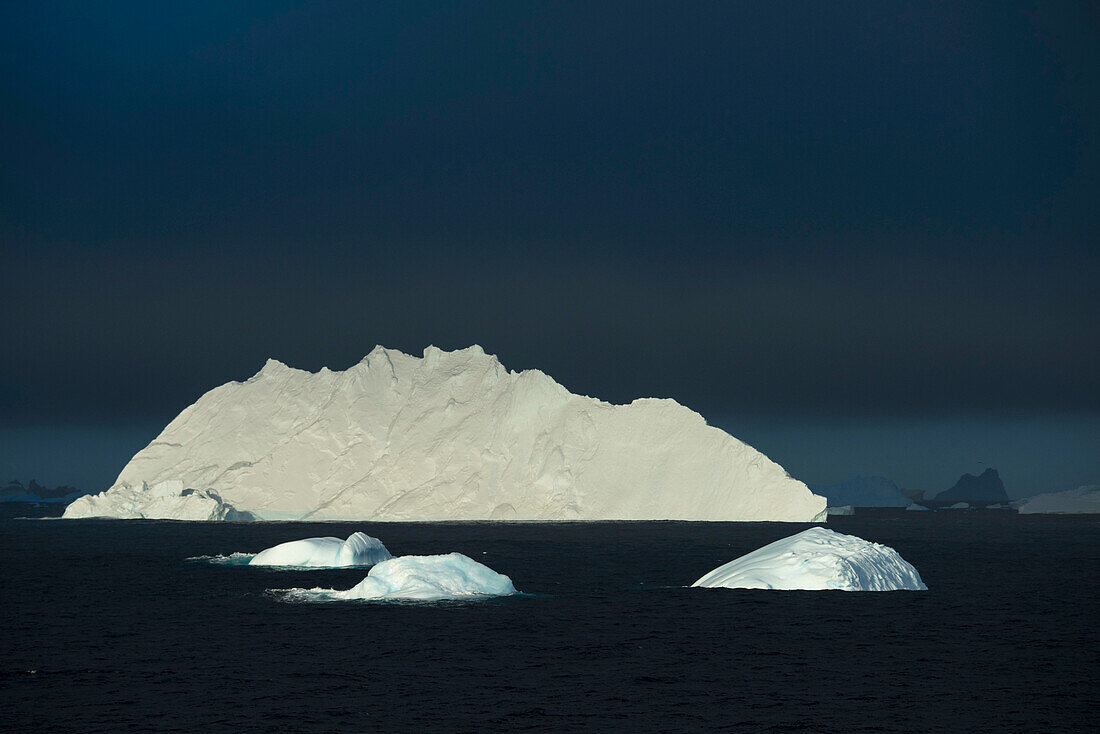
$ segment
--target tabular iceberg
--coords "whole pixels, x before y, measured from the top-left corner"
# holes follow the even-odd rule
[[[517,593],[511,579],[460,553],[452,553],[444,555],[397,557],[374,566],[363,581],[346,591],[332,593],[331,598],[344,599],[432,600],[472,597],[513,595]]]
[[[199,521],[250,521],[255,519],[249,512],[238,510],[226,502],[213,490],[185,489],[182,480],[168,479],[151,485],[144,481],[133,485],[117,485],[107,492],[80,497],[65,508],[64,518],[169,519]]]
[[[815,527],[763,547],[715,569],[695,582],[693,587],[801,590],[887,591],[894,590],[927,590],[918,572],[892,548],[819,527]]]
[[[335,537],[310,538],[286,542],[260,552],[249,561],[249,565],[262,566],[333,567],[363,566],[376,564],[393,557],[381,541],[362,532],[355,532],[345,541]]]
[[[378,346],[358,364],[343,372],[295,370],[273,360],[246,383],[230,382],[205,394],[168,425],[157,439],[130,460],[111,489],[96,499],[101,513],[114,501],[125,512],[131,488],[171,481],[216,494],[237,509],[263,519],[482,520],[761,520],[802,522],[824,519],[825,501],[758,451],[705,422],[701,416],[669,399],[639,399],[623,406],[573,394],[540,371],[511,372],[476,346],[449,353],[429,346],[421,359]],[[84,516],[75,509],[65,517]]]
[[[1100,485],[1085,485],[1075,489],[1061,492],[1040,494],[1027,499],[1019,503],[1019,513],[1024,514],[1089,514],[1100,513]]]

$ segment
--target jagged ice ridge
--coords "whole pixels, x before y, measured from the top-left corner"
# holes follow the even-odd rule
[[[214,388],[175,418],[151,444],[132,458],[109,491],[72,503],[64,516],[158,517],[140,505],[143,488],[159,488],[179,505],[199,492],[218,498],[239,516],[246,512],[259,519],[424,520],[647,520],[814,521],[824,518],[825,501],[760,452],[707,423],[700,415],[669,399],[639,399],[621,406],[573,394],[539,370],[511,372],[477,346],[449,352],[429,346],[421,359],[377,346],[358,364],[342,372],[296,370],[271,359],[254,378]],[[158,507],[159,516],[217,520],[218,511]]]

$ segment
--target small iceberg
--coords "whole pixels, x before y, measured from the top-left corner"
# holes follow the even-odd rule
[[[929,511],[929,508],[914,502],[907,506],[904,510],[911,511]]]
[[[285,598],[292,600],[331,601],[335,600],[430,601],[457,599],[471,599],[519,594],[509,578],[457,552],[444,555],[395,557],[375,565],[360,583],[345,591],[329,589],[289,589],[278,592]]]
[[[378,564],[393,557],[381,541],[362,532],[355,532],[345,540],[334,537],[318,537],[286,542],[267,549],[255,555],[248,563],[253,566],[271,566],[325,568],[363,566]]]
[[[756,550],[715,569],[695,582],[692,587],[800,590],[886,591],[897,590],[928,590],[918,572],[892,548],[819,527],[814,527]]]
[[[946,509],[954,510],[961,509],[970,509],[970,504],[966,502],[958,502],[945,508]]]

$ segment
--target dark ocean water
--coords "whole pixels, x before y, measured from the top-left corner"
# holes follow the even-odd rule
[[[1100,518],[1027,516],[991,511],[832,518],[829,527],[893,546],[920,571],[930,591],[879,593],[736,591],[680,588],[728,560],[808,526],[764,523],[432,524],[199,524],[151,521],[0,520],[2,587],[0,661],[0,728],[25,732],[542,731],[821,731],[830,732],[1091,731],[1100,707],[1100,614]],[[509,576],[525,596],[469,603],[289,603],[267,589],[318,586],[348,589],[366,575],[364,570],[284,571],[212,565],[188,557],[256,551],[284,540],[320,535],[346,536],[355,529],[381,538],[395,555],[459,551]]]

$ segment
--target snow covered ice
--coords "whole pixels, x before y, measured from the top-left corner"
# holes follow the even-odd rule
[[[335,537],[318,537],[286,542],[267,549],[257,554],[249,561],[249,565],[258,566],[315,567],[340,567],[372,565],[393,558],[381,541],[362,532],[354,532],[346,541]]]
[[[823,528],[814,527],[756,550],[717,568],[696,581],[692,587],[800,590],[886,591],[895,590],[927,590],[918,572],[892,548]]]
[[[360,583],[346,591],[319,589],[304,590],[299,589],[287,590],[290,598],[307,598],[331,600],[410,600],[428,601],[512,595],[518,593],[509,577],[499,573],[458,552],[443,555],[421,556],[403,556],[384,561],[374,566]]]
[[[364,580],[348,591],[338,593],[336,597],[346,599],[405,599],[432,600],[478,596],[492,596],[511,595],[517,592],[508,576],[500,574],[460,553],[451,553],[444,555],[398,557],[374,566]]]
[[[80,497],[65,508],[64,518],[87,518],[100,517],[126,519],[167,519],[201,521],[249,521],[255,519],[250,513],[241,511],[223,501],[216,491],[210,490],[185,489],[182,480],[167,479],[151,485],[143,481],[133,485],[117,485],[107,492]]]
[[[623,406],[573,394],[540,371],[511,372],[477,346],[448,353],[429,346],[421,359],[378,346],[358,364],[342,372],[296,370],[271,359],[253,378],[216,387],[186,409],[124,467],[112,488],[96,498],[97,514],[133,518],[131,496],[137,488],[169,482],[223,498],[228,505],[266,520],[639,520],[812,521],[824,519],[825,501],[760,452],[707,423],[700,415],[668,399],[639,399]],[[88,516],[76,502],[64,516]]]

